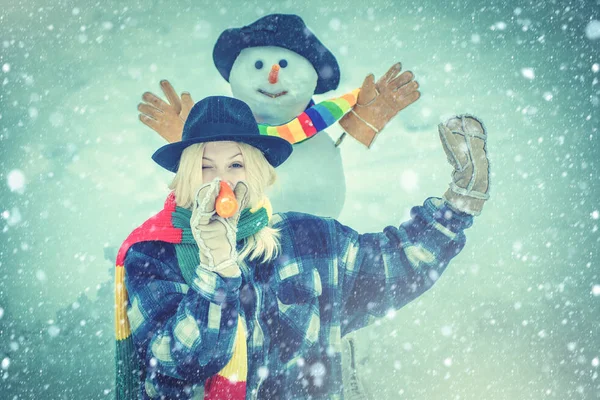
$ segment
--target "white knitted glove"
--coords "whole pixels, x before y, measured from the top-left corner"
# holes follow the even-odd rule
[[[447,203],[454,209],[473,215],[479,215],[485,202],[489,197],[489,162],[486,145],[487,139],[487,133],[483,124],[478,118],[468,115],[460,115],[449,119],[446,123],[438,125],[440,138],[449,162],[454,168],[452,175],[452,181],[449,188],[443,196]]]
[[[220,179],[218,178],[200,187],[195,198],[190,223],[193,236],[199,246],[200,266],[226,277],[235,277],[240,275],[240,270],[237,261],[236,239],[237,225],[241,212],[246,206],[248,198],[248,187],[243,181],[238,182],[234,189],[234,193],[238,203],[238,210],[231,218],[220,217],[215,210],[215,202],[220,190]]]

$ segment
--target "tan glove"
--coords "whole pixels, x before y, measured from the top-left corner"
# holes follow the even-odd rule
[[[399,75],[402,65],[398,63],[392,66],[375,84],[373,74],[368,75],[365,79],[358,96],[357,103],[339,122],[346,132],[369,148],[372,144],[376,136],[397,113],[419,99],[420,95],[418,83],[414,79],[412,72],[406,71]]]
[[[473,215],[480,215],[484,203],[489,197],[489,161],[486,148],[487,134],[482,122],[477,118],[469,115],[460,115],[449,119],[446,123],[438,126],[440,138],[449,162],[454,168],[452,175],[452,181],[449,188],[443,196],[451,208]]]
[[[241,274],[237,261],[236,239],[237,225],[241,211],[246,207],[248,199],[248,188],[245,183],[240,181],[233,190],[238,203],[238,210],[231,218],[222,218],[215,212],[215,202],[220,190],[220,179],[217,178],[211,182],[200,187],[195,197],[190,223],[193,236],[199,246],[200,266],[208,270],[213,271],[225,277],[237,277]]]
[[[170,143],[181,141],[183,126],[194,103],[189,92],[183,92],[180,98],[167,80],[160,81],[161,88],[169,103],[167,103],[152,93],[146,91],[141,98],[146,102],[138,104],[139,116],[140,121],[155,131]]]

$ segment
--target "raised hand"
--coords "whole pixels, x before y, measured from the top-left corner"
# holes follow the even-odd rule
[[[374,138],[397,113],[419,99],[420,95],[418,83],[414,79],[414,75],[409,71],[401,72],[401,63],[396,63],[376,82],[373,74],[369,74],[364,81],[357,99],[357,105],[339,121],[346,132],[368,147],[372,145]]]
[[[468,115],[460,115],[449,119],[446,123],[438,126],[440,139],[449,162],[454,168],[452,175],[452,181],[449,188],[443,196],[447,203],[454,209],[473,215],[480,215],[484,203],[489,197],[489,162],[486,145],[487,139],[487,133],[483,123],[478,118]]]
[[[190,110],[194,104],[191,95],[187,92],[183,92],[180,99],[171,84],[166,80],[161,80],[160,85],[162,90],[167,99],[168,103],[152,93],[146,91],[142,97],[144,103],[138,104],[139,116],[140,121],[155,131],[170,143],[176,142],[181,140],[184,123],[188,116]]]
[[[192,214],[190,222],[192,233],[198,245],[201,267],[228,277],[239,276],[240,272],[237,262],[236,240],[237,224],[242,210],[246,207],[248,199],[248,186],[242,181],[237,183],[234,189],[234,194],[239,205],[236,213],[228,218],[219,217],[215,209],[215,202],[220,190],[220,180],[218,178],[200,187],[197,193],[192,210]]]

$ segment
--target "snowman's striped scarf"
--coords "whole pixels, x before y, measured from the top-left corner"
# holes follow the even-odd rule
[[[327,100],[314,105],[306,110],[296,118],[286,124],[277,126],[272,126],[264,124],[259,124],[259,130],[262,135],[277,136],[282,138],[293,144],[299,143],[312,137],[335,123],[356,104],[357,99],[360,89],[356,89],[351,92],[337,98]]]

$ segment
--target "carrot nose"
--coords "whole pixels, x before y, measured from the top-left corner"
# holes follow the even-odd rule
[[[281,67],[277,64],[274,64],[272,67],[271,71],[270,71],[268,79],[271,84],[273,84],[277,83],[278,79],[278,75],[280,68]]]

